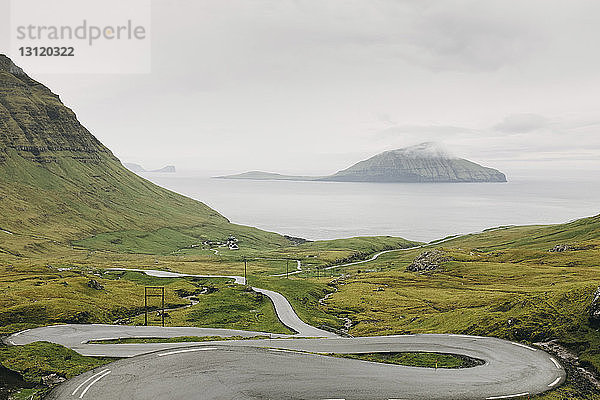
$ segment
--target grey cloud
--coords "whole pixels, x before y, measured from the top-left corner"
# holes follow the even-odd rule
[[[423,11],[415,22],[410,25],[410,38],[412,46],[404,49],[403,55],[412,61],[420,63],[427,67],[437,70],[490,71],[534,55],[535,51],[547,40],[543,31],[533,31],[529,23],[519,16],[520,11],[509,2],[502,2],[459,1],[455,3],[437,2]]]
[[[231,0],[226,2],[211,1],[198,3],[182,2],[175,8],[159,2],[162,18],[169,18],[180,23],[163,30],[163,24],[156,24],[154,38],[172,57],[160,60],[159,68],[173,74],[197,73],[199,79],[206,75],[218,81],[247,76],[262,79],[299,79],[308,72],[325,74],[330,79],[337,71],[380,63],[402,64],[406,63],[433,70],[488,71],[531,57],[547,42],[551,42],[551,31],[536,28],[522,11],[534,12],[535,7],[514,7],[514,3],[503,1],[425,1],[378,0],[374,1],[252,1]],[[172,63],[185,47],[198,49],[201,61],[183,63],[172,69]],[[199,24],[198,15],[205,16]]]
[[[600,25],[593,16],[600,15],[600,2],[593,0],[358,0],[202,0],[153,0],[152,45],[153,69],[150,75],[56,75],[35,77],[55,90],[76,112],[86,126],[122,158],[152,165],[176,164],[182,168],[245,170],[260,161],[260,169],[330,172],[356,159],[356,152],[365,155],[427,141],[442,142],[458,155],[477,160],[517,157],[535,158],[535,152],[560,151],[575,155],[574,149],[598,150],[600,143],[597,127],[597,94],[600,90],[600,55],[592,38],[600,37]],[[322,156],[333,151],[342,154],[338,158]],[[3,15],[0,7],[0,32],[10,24],[1,23]]]
[[[400,137],[417,136],[421,136],[424,138],[440,139],[447,137],[468,134],[473,134],[475,131],[471,129],[457,126],[431,125],[399,125],[380,130],[374,133],[374,137],[378,139],[384,139]]]
[[[526,133],[536,131],[548,127],[550,123],[545,117],[539,115],[528,113],[521,114],[515,114],[507,116],[500,122],[493,127],[494,130],[504,133]]]
[[[372,143],[380,148],[386,147],[390,148],[411,145],[426,141],[434,141],[442,143],[459,156],[478,160],[529,160],[558,158],[575,160],[579,158],[588,160],[600,160],[600,135],[590,136],[589,130],[582,130],[581,126],[594,128],[593,119],[587,118],[573,119],[567,122],[559,121],[551,121],[541,115],[522,113],[507,116],[492,128],[479,129],[455,126],[432,125],[428,126],[396,126],[377,131],[371,136],[377,140]]]

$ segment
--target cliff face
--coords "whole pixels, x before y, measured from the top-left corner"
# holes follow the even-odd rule
[[[454,157],[446,152],[434,143],[424,143],[419,145],[397,150],[388,151],[377,155],[354,165],[333,175],[320,179],[330,181],[383,182],[506,182],[506,176],[499,171],[492,168],[488,168],[467,160]]]
[[[48,162],[56,159],[56,152],[62,152],[62,156],[67,156],[84,161],[92,161],[96,162],[102,157],[112,158],[116,160],[110,151],[105,147],[86,129],[80,124],[72,110],[62,104],[58,95],[51,92],[48,88],[32,79],[4,55],[0,55],[0,162],[6,161],[6,151],[13,150],[18,153],[21,157],[39,162]]]

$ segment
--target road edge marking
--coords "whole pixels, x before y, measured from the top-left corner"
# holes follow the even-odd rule
[[[487,397],[486,400],[490,400],[501,399],[518,397],[527,396],[531,393],[527,392],[524,392],[522,393],[509,395],[497,396]]]
[[[111,373],[111,371],[109,370],[105,370],[107,371],[103,374],[99,376],[94,380],[88,384],[88,385],[82,392],[79,397],[79,399],[82,399],[87,392],[92,386],[103,378]]]
[[[525,348],[531,351],[537,351],[537,349],[531,347],[520,343],[515,342],[511,342],[512,344],[520,347]]]
[[[556,380],[549,384],[548,383],[548,387],[553,387],[557,385],[561,380],[561,377],[557,377],[559,378],[556,378]]]
[[[183,353],[194,352],[199,351],[218,350],[218,348],[216,347],[204,347],[202,348],[187,349],[172,351],[170,352],[157,354],[159,357],[176,354]]]
[[[269,351],[287,353],[303,353],[303,352],[296,350],[285,349],[275,348],[267,348]]]
[[[560,364],[555,358],[551,357],[550,358],[550,359],[557,368],[558,369],[562,369],[562,366]]]
[[[75,389],[71,394],[71,396],[75,396],[77,391],[88,382],[93,379],[93,378],[106,372],[106,371],[110,371],[107,369],[105,369],[95,374],[88,378],[84,381],[78,386]]]

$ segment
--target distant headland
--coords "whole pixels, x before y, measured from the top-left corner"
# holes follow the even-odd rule
[[[276,180],[309,181],[360,182],[394,182],[417,183],[464,183],[507,182],[506,175],[498,170],[480,165],[474,162],[453,156],[438,144],[430,141],[413,146],[381,153],[353,165],[332,175],[326,176],[294,176],[258,171],[247,172],[239,174],[216,177],[223,179]]]

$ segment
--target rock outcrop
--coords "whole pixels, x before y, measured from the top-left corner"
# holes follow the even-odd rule
[[[571,384],[578,391],[586,393],[600,389],[600,382],[596,376],[592,372],[585,368],[580,359],[572,352],[559,343],[557,340],[551,340],[553,341],[536,343],[534,344],[543,350],[554,355],[559,358],[564,367],[565,367],[570,378]],[[574,399],[580,397],[571,397]]]
[[[564,244],[558,244],[548,251],[553,252],[561,252],[572,251],[576,249],[572,246]]]
[[[558,244],[553,247],[553,248],[548,251],[551,252],[565,252],[572,251],[587,250],[592,249],[597,246],[593,244],[570,245],[566,244]]]
[[[422,252],[419,256],[417,256],[411,264],[407,267],[407,271],[415,272],[419,272],[430,271],[435,270],[439,268],[443,262],[451,261],[454,259],[447,254],[447,253],[439,249],[435,249]]]
[[[87,284],[87,286],[93,289],[98,290],[103,290],[104,288],[104,286],[94,279],[90,279]]]
[[[63,377],[55,373],[52,373],[52,374],[42,377],[42,381],[43,385],[52,387],[53,386],[57,385],[67,380]]]

